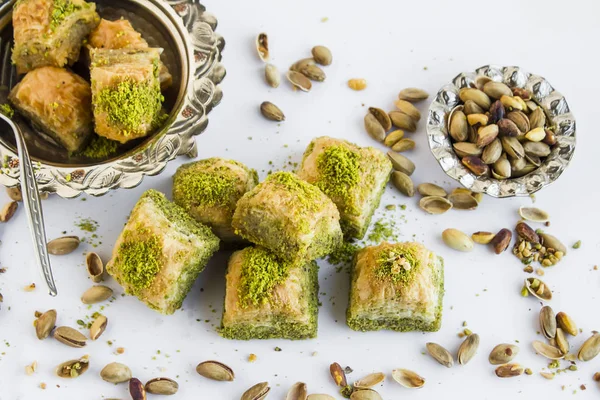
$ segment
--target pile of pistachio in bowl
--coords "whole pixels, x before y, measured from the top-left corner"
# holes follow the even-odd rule
[[[516,87],[511,89],[508,85],[480,75],[475,82],[476,87],[462,88],[459,93],[461,103],[450,112],[446,120],[448,132],[453,142],[453,148],[464,166],[477,176],[490,176],[499,180],[521,177],[537,169],[551,153],[552,147],[557,143],[554,129],[542,108],[533,99],[530,90]]]

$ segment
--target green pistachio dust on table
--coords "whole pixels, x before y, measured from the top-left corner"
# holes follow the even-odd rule
[[[275,286],[284,281],[288,274],[290,264],[281,261],[273,254],[263,249],[257,248],[252,248],[245,251],[241,274],[239,294],[240,301],[240,305],[244,307],[251,305],[258,306],[266,303],[269,299]]]

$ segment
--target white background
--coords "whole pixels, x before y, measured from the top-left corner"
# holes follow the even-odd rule
[[[402,240],[419,240],[446,259],[446,291],[442,329],[436,333],[355,333],[344,325],[349,277],[321,262],[321,298],[319,339],[297,342],[281,340],[240,342],[221,339],[215,332],[221,317],[226,256],[216,256],[193,288],[182,309],[171,316],[161,316],[131,297],[121,297],[122,289],[112,280],[107,281],[118,297],[103,310],[110,323],[102,338],[83,349],[69,348],[52,339],[38,342],[32,326],[35,311],[56,308],[60,325],[76,326],[76,321],[94,312],[79,302],[80,294],[91,285],[83,266],[84,253],[93,249],[85,243],[72,255],[52,258],[60,296],[49,298],[32,257],[32,248],[22,207],[8,224],[0,224],[0,266],[8,268],[0,278],[0,292],[5,296],[0,313],[0,400],[129,398],[126,385],[113,385],[100,380],[99,370],[113,360],[127,364],[142,381],[164,375],[180,382],[179,399],[236,399],[252,384],[267,380],[272,385],[270,399],[282,399],[291,383],[305,381],[311,393],[329,393],[339,399],[327,369],[333,361],[353,367],[350,381],[374,371],[388,372],[401,367],[415,370],[428,380],[422,390],[408,391],[389,379],[378,389],[385,399],[463,398],[467,399],[574,398],[597,398],[600,388],[590,377],[600,369],[600,357],[548,382],[538,374],[548,362],[533,352],[531,342],[537,338],[539,301],[518,295],[525,276],[520,263],[509,252],[497,257],[490,249],[479,245],[471,254],[457,253],[443,246],[440,231],[453,226],[466,232],[515,227],[519,205],[531,205],[531,198],[498,199],[486,198],[477,211],[453,211],[441,216],[426,216],[417,206],[418,198],[401,198],[390,185],[381,204],[407,204],[407,210],[396,214]],[[552,213],[552,225],[548,229],[569,246],[581,238],[581,249],[570,251],[563,263],[547,270],[544,279],[554,290],[553,309],[570,313],[584,332],[570,341],[577,349],[593,329],[600,330],[600,272],[592,269],[599,261],[598,123],[600,4],[596,1],[505,1],[497,3],[474,1],[267,1],[242,2],[207,0],[205,5],[219,20],[218,30],[227,40],[223,61],[227,70],[222,103],[211,113],[208,130],[198,138],[199,158],[218,156],[233,158],[257,169],[264,178],[271,159],[277,169],[290,159],[297,162],[311,138],[322,135],[345,138],[362,145],[378,145],[363,132],[362,119],[369,104],[391,110],[399,89],[409,86],[421,87],[432,93],[460,72],[472,70],[484,64],[517,65],[545,77],[565,95],[578,123],[578,144],[572,164],[556,183],[537,194],[536,205]],[[102,243],[96,250],[107,262],[115,240],[137,198],[149,187],[170,193],[172,173],[187,158],[171,163],[160,176],[148,178],[136,189],[115,192],[100,198],[65,200],[53,196],[43,203],[49,238],[60,236],[61,231],[86,236],[74,226],[80,216],[97,219]],[[325,44],[333,50],[334,64],[326,68],[327,80],[308,93],[293,92],[285,81],[278,90],[269,88],[262,79],[263,67],[254,50],[254,37],[261,31],[270,33],[272,61],[282,72],[297,59],[309,56],[312,45]],[[456,337],[464,322],[482,337],[478,354],[468,365],[445,369],[423,353],[425,342],[435,341],[455,352],[461,341]],[[534,375],[504,380],[497,378],[486,358],[494,344],[520,342],[521,351],[516,360],[534,371]],[[457,185],[444,175],[428,150],[424,121],[413,136],[418,148],[409,155],[416,162],[415,183],[433,181],[449,189]],[[196,374],[195,365],[212,358],[230,365],[237,375],[233,383],[213,383]],[[89,353],[91,369],[77,380],[61,380],[51,374],[58,363]],[[257,106],[266,99],[278,104],[288,117],[281,125],[262,119]],[[360,93],[349,90],[345,82],[352,77],[365,78],[369,87]],[[26,377],[24,367],[37,359],[39,372]],[[38,287],[33,293],[22,290],[33,281]],[[259,357],[254,364],[246,360],[251,352]],[[114,355],[117,346],[126,348],[123,355]],[[44,392],[37,387],[41,381],[49,386]],[[0,202],[8,201],[2,191]]]

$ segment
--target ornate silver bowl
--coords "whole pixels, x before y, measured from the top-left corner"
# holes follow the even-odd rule
[[[482,192],[495,197],[527,196],[534,193],[558,179],[569,163],[574,153],[576,141],[576,123],[564,96],[555,90],[546,79],[540,76],[528,73],[518,67],[503,67],[492,65],[487,65],[470,72],[462,73],[455,77],[450,84],[443,86],[438,92],[429,109],[427,124],[428,141],[433,155],[447,175],[461,183],[465,187],[475,192]],[[458,90],[467,87],[475,87],[475,81],[478,76],[486,76],[496,81],[503,82],[511,87],[518,87],[530,90],[534,99],[544,110],[551,123],[556,126],[557,143],[550,154],[539,168],[519,178],[500,180],[485,176],[476,176],[465,167],[454,151],[446,127],[446,119],[449,112],[459,104]]]
[[[36,169],[36,180],[40,190],[57,194],[65,198],[72,198],[84,193],[97,196],[118,188],[131,188],[140,184],[145,175],[155,175],[161,172],[169,161],[180,155],[196,156],[195,137],[206,129],[208,123],[207,114],[221,101],[222,93],[218,85],[225,76],[225,70],[220,61],[225,42],[222,37],[214,32],[218,21],[196,0],[93,0],[97,4],[99,15],[113,20],[122,16],[130,20],[152,47],[163,47],[162,61],[166,64],[173,76],[173,85],[165,94],[165,106],[169,113],[169,118],[162,127],[149,137],[142,139],[120,149],[118,153],[106,159],[88,159],[83,156],[70,155],[23,119],[15,119],[23,131],[29,152]],[[19,81],[14,69],[10,64],[10,55],[12,44],[12,0],[0,6],[0,60],[3,77],[10,89]],[[11,132],[0,132],[0,184],[11,187],[20,184],[19,162],[16,152],[16,145]]]

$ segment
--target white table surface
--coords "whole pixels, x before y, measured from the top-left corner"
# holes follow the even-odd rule
[[[116,191],[100,198],[60,199],[55,196],[43,202],[49,238],[67,233],[89,237],[74,226],[81,216],[99,221],[99,247],[84,244],[70,256],[51,257],[60,295],[49,297],[35,265],[23,207],[9,223],[0,225],[0,266],[8,269],[0,278],[0,292],[5,296],[0,313],[0,400],[129,398],[126,385],[112,385],[101,380],[98,374],[105,364],[115,361],[127,364],[141,381],[160,376],[172,377],[180,383],[179,399],[238,399],[247,387],[266,379],[272,385],[270,399],[282,399],[291,383],[305,381],[311,393],[328,393],[339,399],[328,372],[330,362],[354,368],[349,381],[375,371],[387,372],[389,378],[378,389],[385,399],[463,398],[467,399],[570,398],[593,398],[600,396],[600,386],[591,380],[593,372],[600,371],[600,358],[578,365],[579,371],[561,374],[549,382],[538,374],[549,362],[533,352],[531,342],[542,337],[537,333],[539,301],[518,295],[525,275],[519,262],[509,252],[497,257],[484,245],[467,254],[448,249],[440,240],[441,231],[452,226],[467,232],[515,227],[519,205],[531,205],[531,198],[495,199],[486,197],[477,211],[453,211],[441,216],[428,216],[417,207],[418,198],[402,198],[390,185],[381,204],[407,204],[407,209],[396,213],[401,240],[419,240],[446,259],[446,291],[442,329],[436,333],[352,332],[345,324],[349,276],[321,263],[321,302],[318,339],[298,342],[279,340],[241,342],[219,338],[214,328],[220,324],[226,256],[216,256],[199,278],[180,311],[171,316],[161,316],[132,297],[121,297],[122,289],[112,279],[107,282],[118,295],[103,311],[110,323],[102,338],[83,349],[69,348],[52,339],[37,341],[32,325],[35,310],[57,309],[59,325],[71,325],[100,308],[81,305],[80,294],[91,285],[83,266],[84,253],[94,249],[107,262],[115,240],[137,198],[149,187],[170,193],[172,173],[186,158],[171,163],[161,175],[145,179],[138,189]],[[547,270],[544,279],[554,290],[553,309],[569,312],[584,332],[570,341],[577,349],[593,329],[600,330],[600,271],[592,269],[599,261],[598,151],[600,144],[597,122],[600,9],[598,1],[506,1],[496,4],[477,1],[423,1],[403,2],[279,1],[229,2],[206,0],[207,9],[219,18],[218,30],[227,40],[223,61],[227,70],[222,103],[210,115],[208,130],[198,138],[199,158],[218,156],[236,159],[256,168],[264,178],[271,159],[277,169],[290,159],[297,162],[312,137],[323,135],[346,138],[362,145],[378,145],[363,130],[362,119],[369,104],[392,110],[399,89],[409,86],[421,87],[433,93],[458,73],[491,63],[520,66],[545,77],[566,96],[578,122],[578,144],[572,164],[557,182],[536,195],[536,205],[552,213],[552,226],[546,230],[557,235],[569,246],[581,238],[582,248],[570,251],[563,263]],[[263,81],[263,63],[255,56],[254,37],[262,30],[270,34],[273,63],[283,71],[294,61],[310,55],[311,46],[325,43],[334,53],[333,65],[326,68],[327,80],[308,93],[293,92],[285,81],[278,90],[269,88]],[[423,353],[426,341],[435,341],[456,352],[463,321],[482,338],[478,354],[468,365],[445,369]],[[515,360],[534,371],[534,375],[500,380],[486,359],[494,344],[519,341],[522,350]],[[435,182],[449,189],[457,186],[446,177],[428,151],[424,121],[412,136],[418,146],[409,156],[416,162],[415,182]],[[195,365],[212,358],[230,365],[237,375],[233,383],[214,383],[196,374]],[[89,353],[92,365],[87,373],[74,381],[52,376],[56,364]],[[424,389],[410,391],[394,383],[388,374],[395,368],[411,368],[428,379]],[[282,107],[288,119],[280,125],[261,118],[257,106],[266,99]],[[357,93],[348,89],[345,82],[354,76],[368,80],[368,89]],[[24,368],[36,359],[39,371],[27,377]],[[38,288],[31,293],[22,289],[34,281]],[[253,364],[246,360],[251,352],[259,357]],[[0,204],[8,201],[5,192],[0,192]],[[126,349],[123,355],[114,354],[119,345]],[[42,381],[48,385],[45,391],[37,387]]]

